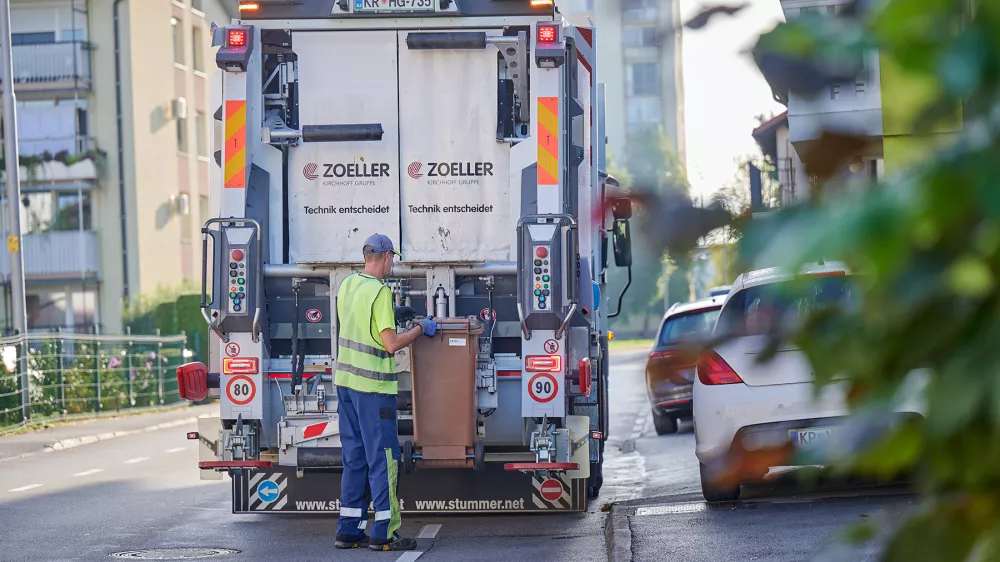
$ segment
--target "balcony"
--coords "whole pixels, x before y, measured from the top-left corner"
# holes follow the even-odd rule
[[[63,189],[79,187],[85,189],[90,189],[98,186],[105,159],[105,153],[94,147],[93,139],[80,136],[67,137],[21,138],[18,143],[20,160],[19,177],[23,190],[29,191],[59,188]],[[0,175],[0,181],[6,175],[4,170]],[[3,163],[0,169],[5,170],[7,165]]]
[[[96,231],[74,230],[72,231],[55,231],[25,234],[22,238],[22,251],[25,277],[29,280],[62,280],[97,279],[99,269],[99,245]],[[9,254],[4,244],[0,249],[0,276],[6,279],[10,273]]]
[[[36,92],[41,93],[72,92],[89,91],[91,87],[91,67],[90,44],[82,41],[53,42],[13,45],[14,82],[17,94]]]
[[[793,144],[818,139],[823,130],[829,130],[869,137],[881,137],[883,133],[882,106],[878,52],[867,55],[865,61],[864,69],[853,82],[838,84],[832,84],[822,91],[814,98],[810,99],[792,94],[788,95],[788,115],[791,140]]]

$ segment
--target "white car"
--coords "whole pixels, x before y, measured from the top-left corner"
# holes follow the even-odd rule
[[[777,269],[758,270],[740,275],[733,284],[714,328],[714,334],[730,333],[738,336],[701,353],[697,363],[693,391],[694,430],[704,498],[709,502],[736,501],[741,493],[739,483],[718,484],[706,468],[733,450],[753,450],[765,443],[771,444],[790,441],[797,447],[808,447],[833,434],[848,411],[845,401],[845,383],[836,381],[824,388],[819,396],[815,398],[812,368],[805,354],[791,345],[781,345],[773,358],[764,363],[756,363],[757,357],[764,348],[771,320],[779,316],[794,322],[807,307],[834,304],[851,306],[854,292],[852,277],[842,264],[828,262],[806,268],[800,275],[806,278],[808,289],[794,300],[787,298],[782,286],[792,280],[792,275]],[[924,375],[915,371],[893,408],[899,413],[921,414],[922,404],[919,398]]]

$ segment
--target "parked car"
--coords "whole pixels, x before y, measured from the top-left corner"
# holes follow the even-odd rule
[[[724,297],[717,296],[686,303],[675,303],[664,316],[646,365],[646,387],[652,410],[655,429],[659,435],[675,433],[678,427],[678,419],[690,420],[692,416],[692,387],[697,353],[692,353],[687,346],[700,340],[710,334],[723,303]]]
[[[826,263],[808,267],[799,276],[796,293],[787,292],[793,276],[773,268],[739,275],[726,299],[713,331],[713,335],[731,334],[734,338],[701,353],[697,362],[693,398],[696,453],[701,469],[701,484],[704,497],[708,502],[735,501],[740,497],[740,483],[737,477],[721,484],[706,467],[721,458],[735,463],[739,453],[759,448],[761,444],[791,444],[796,449],[817,446],[834,435],[848,413],[845,399],[846,383],[841,376],[814,396],[813,370],[807,356],[792,344],[782,343],[773,357],[765,362],[756,362],[765,347],[768,333],[779,319],[785,327],[794,326],[806,309],[819,306],[849,307],[857,304],[855,278],[842,264]],[[919,398],[926,372],[913,371],[895,405],[895,413],[902,415],[921,415],[922,402]],[[755,466],[754,470],[763,470],[762,474],[747,477],[764,476],[771,467]]]
[[[721,286],[715,287],[709,289],[708,294],[709,297],[720,296],[725,296],[729,293],[731,289],[731,285],[725,285]]]

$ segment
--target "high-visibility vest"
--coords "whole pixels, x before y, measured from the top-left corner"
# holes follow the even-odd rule
[[[339,323],[337,367],[335,374],[335,384],[361,392],[395,395],[399,392],[394,356],[384,348],[379,334],[372,333],[373,305],[380,292],[389,289],[376,278],[363,274],[352,274],[339,287],[337,307]]]

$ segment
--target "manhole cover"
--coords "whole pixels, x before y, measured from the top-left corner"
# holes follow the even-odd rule
[[[111,558],[154,560],[174,560],[199,559],[222,556],[239,553],[240,551],[232,549],[218,548],[183,547],[181,548],[164,548],[126,551],[111,554]]]

